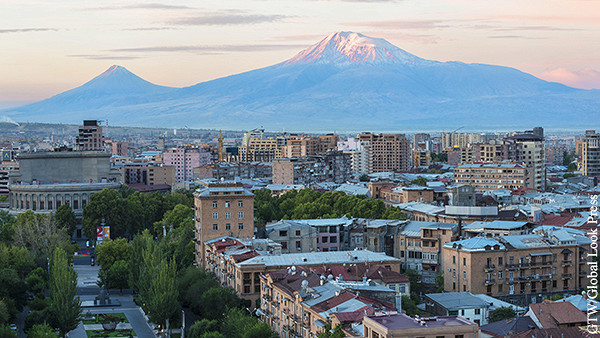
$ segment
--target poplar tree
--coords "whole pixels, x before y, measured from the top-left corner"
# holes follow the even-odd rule
[[[80,298],[76,297],[77,289],[77,274],[72,266],[70,265],[65,252],[62,248],[57,248],[54,252],[53,257],[50,263],[50,277],[49,282],[51,303],[50,308],[55,324],[63,337],[69,332],[77,327],[79,322],[82,311]]]

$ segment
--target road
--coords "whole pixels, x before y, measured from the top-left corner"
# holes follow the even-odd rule
[[[83,308],[83,315],[89,312],[93,314],[98,313],[124,313],[138,337],[149,338],[156,337],[148,325],[139,308],[134,302],[130,290],[126,291],[121,295],[116,291],[112,290],[110,296],[111,300],[118,300],[122,306],[93,308]],[[93,301],[100,292],[100,288],[96,284],[98,276],[99,267],[90,265],[91,260],[89,256],[85,257],[74,257],[74,266],[78,276],[78,285],[79,289],[77,294],[82,301]],[[87,338],[82,322],[77,328],[69,333],[69,338]]]

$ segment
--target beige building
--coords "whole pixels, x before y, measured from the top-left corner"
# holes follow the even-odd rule
[[[498,162],[504,160],[504,146],[501,144],[484,144],[479,143],[475,144],[470,144],[464,147],[460,148],[460,159],[461,163],[478,162]]]
[[[428,150],[413,150],[412,155],[412,159],[413,167],[417,167],[428,166],[431,164],[431,152]]]
[[[166,185],[173,186],[175,183],[175,166],[166,166],[158,164],[132,163],[125,163],[122,167],[118,167],[121,173],[121,182],[124,184],[141,184],[153,186],[154,185]]]
[[[195,224],[196,236],[196,262],[200,265],[205,266],[203,254],[205,250],[203,246],[205,242],[226,236],[232,236],[240,238],[252,238],[254,235],[254,195],[243,187],[241,183],[227,182],[220,182],[218,183],[207,183],[205,187],[199,189],[194,192]]]
[[[505,139],[505,159],[519,163],[524,163],[530,170],[528,187],[538,190],[545,190],[546,182],[545,153],[545,146],[543,136],[532,134],[522,134],[509,137]]]
[[[454,184],[474,186],[477,192],[483,192],[491,190],[515,190],[521,188],[532,187],[532,170],[524,165],[513,162],[497,162],[493,163],[468,163],[462,164],[454,169]]]
[[[376,134],[366,133],[357,135],[357,138],[361,143],[368,144],[369,156],[369,162],[373,165],[369,169],[369,173],[378,172],[407,171],[411,168],[411,163],[410,141],[406,138],[404,134]]]
[[[480,335],[479,328],[477,324],[461,317],[453,316],[417,317],[413,318],[401,313],[385,314],[387,313],[381,313],[377,315],[363,317],[363,337],[370,338],[413,338],[417,337],[422,338],[478,338]]]
[[[102,131],[102,127],[100,125],[100,121],[94,120],[83,120],[83,126],[79,126],[78,135],[76,138],[76,146],[77,150],[86,151],[100,151],[104,150],[104,139]]]
[[[590,250],[590,240],[580,231],[569,229],[554,230],[550,228],[544,228],[533,234],[495,237],[487,238],[483,236],[470,238],[445,244],[443,248],[444,272],[444,287],[446,292],[470,292],[474,294],[484,294],[522,305],[539,302],[544,298],[552,295],[578,292],[588,285],[586,253]]]
[[[317,251],[317,239],[319,234],[317,228],[315,227],[290,220],[282,220],[278,222],[266,225],[265,230],[268,238],[277,243],[281,244],[281,253],[290,253],[313,252]]]
[[[430,203],[434,201],[434,192],[432,188],[417,186],[411,186],[409,187],[404,187],[382,188],[380,191],[380,198],[386,201],[397,203],[405,203],[415,201],[421,202]]]
[[[582,174],[585,176],[594,176],[596,177],[600,176],[600,134],[598,134],[592,130],[587,130],[583,141],[581,145],[582,160],[581,167]]]
[[[314,136],[303,134],[291,134],[282,151],[282,157],[291,158],[302,157],[312,155],[322,155],[330,151],[337,150],[337,144],[340,136],[332,134]]]

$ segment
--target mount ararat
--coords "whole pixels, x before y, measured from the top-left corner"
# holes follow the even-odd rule
[[[460,62],[441,62],[422,59],[403,50],[382,39],[372,38],[353,32],[338,32],[331,35],[286,61],[275,65],[182,88],[159,86],[146,81],[120,66],[112,66],[105,72],[79,87],[38,102],[0,112],[14,120],[57,123],[79,123],[84,119],[108,119],[112,125],[155,127],[174,127],[251,129],[261,125],[270,130],[313,131],[338,131],[451,130],[458,127],[469,129],[523,129],[539,126],[550,128],[585,128],[600,115],[600,90],[583,90],[545,81],[513,68],[482,64],[468,64]]]

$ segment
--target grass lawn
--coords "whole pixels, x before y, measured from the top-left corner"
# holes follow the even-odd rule
[[[109,316],[118,319],[118,322],[129,323],[124,313],[109,313],[107,314],[99,313],[97,314],[91,314],[94,318],[91,320],[86,320],[85,318],[85,314],[83,314],[83,321],[82,319],[83,324],[102,324],[104,319],[104,316]]]
[[[135,336],[135,332],[131,329],[127,329],[123,330],[117,330],[110,332],[111,331],[97,330],[92,330],[86,331],[87,337],[91,338],[110,337],[124,337]]]

